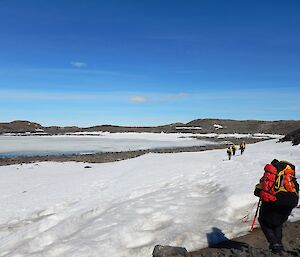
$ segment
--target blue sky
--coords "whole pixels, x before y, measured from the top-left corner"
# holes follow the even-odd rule
[[[300,2],[296,0],[285,1],[269,0],[219,1],[175,0],[112,0],[108,1],[84,0],[0,0],[0,121],[23,119],[39,122],[45,125],[71,125],[88,126],[98,124],[137,125],[156,125],[177,122],[187,122],[193,119],[202,118],[256,119],[266,120],[300,119],[300,14]]]

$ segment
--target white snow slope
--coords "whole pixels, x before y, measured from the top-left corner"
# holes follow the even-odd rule
[[[220,229],[228,239],[248,232],[256,206],[257,198],[253,196],[253,189],[263,172],[263,166],[274,158],[288,160],[296,165],[296,173],[300,166],[300,146],[293,146],[289,143],[276,143],[276,139],[247,146],[243,157],[238,152],[231,161],[227,160],[225,150],[215,150],[203,152],[164,154],[149,154],[133,159],[113,163],[89,164],[92,168],[84,169],[85,163],[46,163],[4,166],[0,167],[0,256],[29,257],[132,257],[151,256],[153,248],[156,244],[183,246],[190,250],[207,246],[207,234],[215,227]],[[295,209],[292,216],[294,220],[300,219],[300,209]],[[249,219],[242,218],[250,212]]]

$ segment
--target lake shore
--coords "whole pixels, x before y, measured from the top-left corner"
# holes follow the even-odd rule
[[[190,152],[195,152],[226,148],[228,144],[221,143],[223,144],[208,145],[204,146],[180,147],[172,148],[154,149],[142,150],[130,151],[112,152],[108,152],[89,154],[66,154],[56,155],[34,156],[5,157],[0,158],[0,166],[18,164],[22,164],[29,163],[50,161],[59,162],[70,162],[68,161],[91,163],[102,163],[119,161],[137,157],[149,153],[167,153]],[[226,138],[226,142],[238,145],[241,140],[243,140],[248,144],[257,143],[266,139],[248,138],[243,139],[233,138]],[[223,154],[226,156],[226,153]]]

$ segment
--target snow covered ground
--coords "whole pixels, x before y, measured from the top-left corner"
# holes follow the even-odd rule
[[[156,154],[150,153],[137,158],[113,163],[89,164],[92,168],[84,169],[85,163],[45,163],[4,166],[0,167],[0,257],[92,257],[96,256],[107,257],[133,257],[150,256],[155,244],[183,246],[191,250],[207,246],[207,236],[211,233],[213,228],[219,228],[228,239],[248,232],[257,200],[253,195],[253,189],[263,172],[263,166],[274,158],[287,160],[295,164],[299,175],[300,161],[300,146],[293,146],[289,143],[276,143],[276,139],[247,146],[243,157],[238,152],[231,161],[227,161],[225,149],[191,153]],[[295,221],[300,219],[300,209],[296,209],[292,217]],[[247,222],[247,216],[250,212],[250,216]]]

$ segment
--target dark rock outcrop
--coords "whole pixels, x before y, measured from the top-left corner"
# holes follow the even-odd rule
[[[155,257],[189,257],[191,256],[187,251],[185,248],[180,247],[166,246],[156,245],[153,251],[152,256]]]
[[[296,145],[300,144],[300,128],[292,132],[287,134],[284,138],[281,139],[282,142],[287,141],[292,141],[293,146],[294,145]]]

